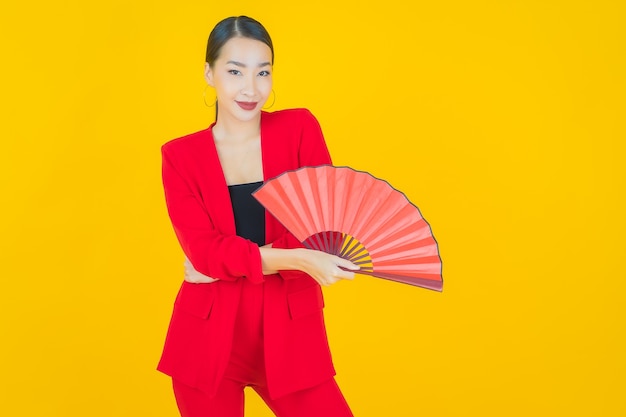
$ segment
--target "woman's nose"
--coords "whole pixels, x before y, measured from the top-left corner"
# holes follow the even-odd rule
[[[243,82],[242,88],[241,90],[242,94],[251,96],[255,94],[255,81],[254,77],[245,76]]]

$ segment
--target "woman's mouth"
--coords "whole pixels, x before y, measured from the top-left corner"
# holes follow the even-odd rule
[[[253,110],[257,107],[258,102],[246,102],[236,101],[237,104],[243,109],[248,111]]]

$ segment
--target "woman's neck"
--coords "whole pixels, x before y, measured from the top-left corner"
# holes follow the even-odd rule
[[[260,120],[261,114],[260,114],[252,120],[244,122],[226,117],[219,117],[212,129],[214,139],[218,141],[227,140],[230,142],[234,142],[245,141],[251,138],[258,136],[260,131]]]

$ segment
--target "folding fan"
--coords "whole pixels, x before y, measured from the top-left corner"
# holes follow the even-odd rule
[[[315,167],[305,167],[284,173],[268,181],[252,195],[306,247],[337,255],[361,266],[359,273],[439,291],[443,288],[442,267],[437,243],[428,224],[416,206],[411,203],[403,193],[395,189],[388,183],[365,172],[346,167],[324,165]]]

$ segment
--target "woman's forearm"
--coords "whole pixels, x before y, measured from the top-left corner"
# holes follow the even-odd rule
[[[263,274],[274,274],[281,270],[303,270],[304,261],[304,257],[303,249],[282,249],[272,248],[270,244],[260,248],[260,253],[261,255]]]
[[[261,257],[263,274],[268,274],[275,273],[282,270],[298,270],[307,273],[321,285],[329,285],[341,279],[351,279],[355,276],[353,271],[357,271],[359,267],[351,262],[334,255],[325,253],[321,251],[307,249],[303,248],[287,249],[272,248],[270,245],[259,248]]]

